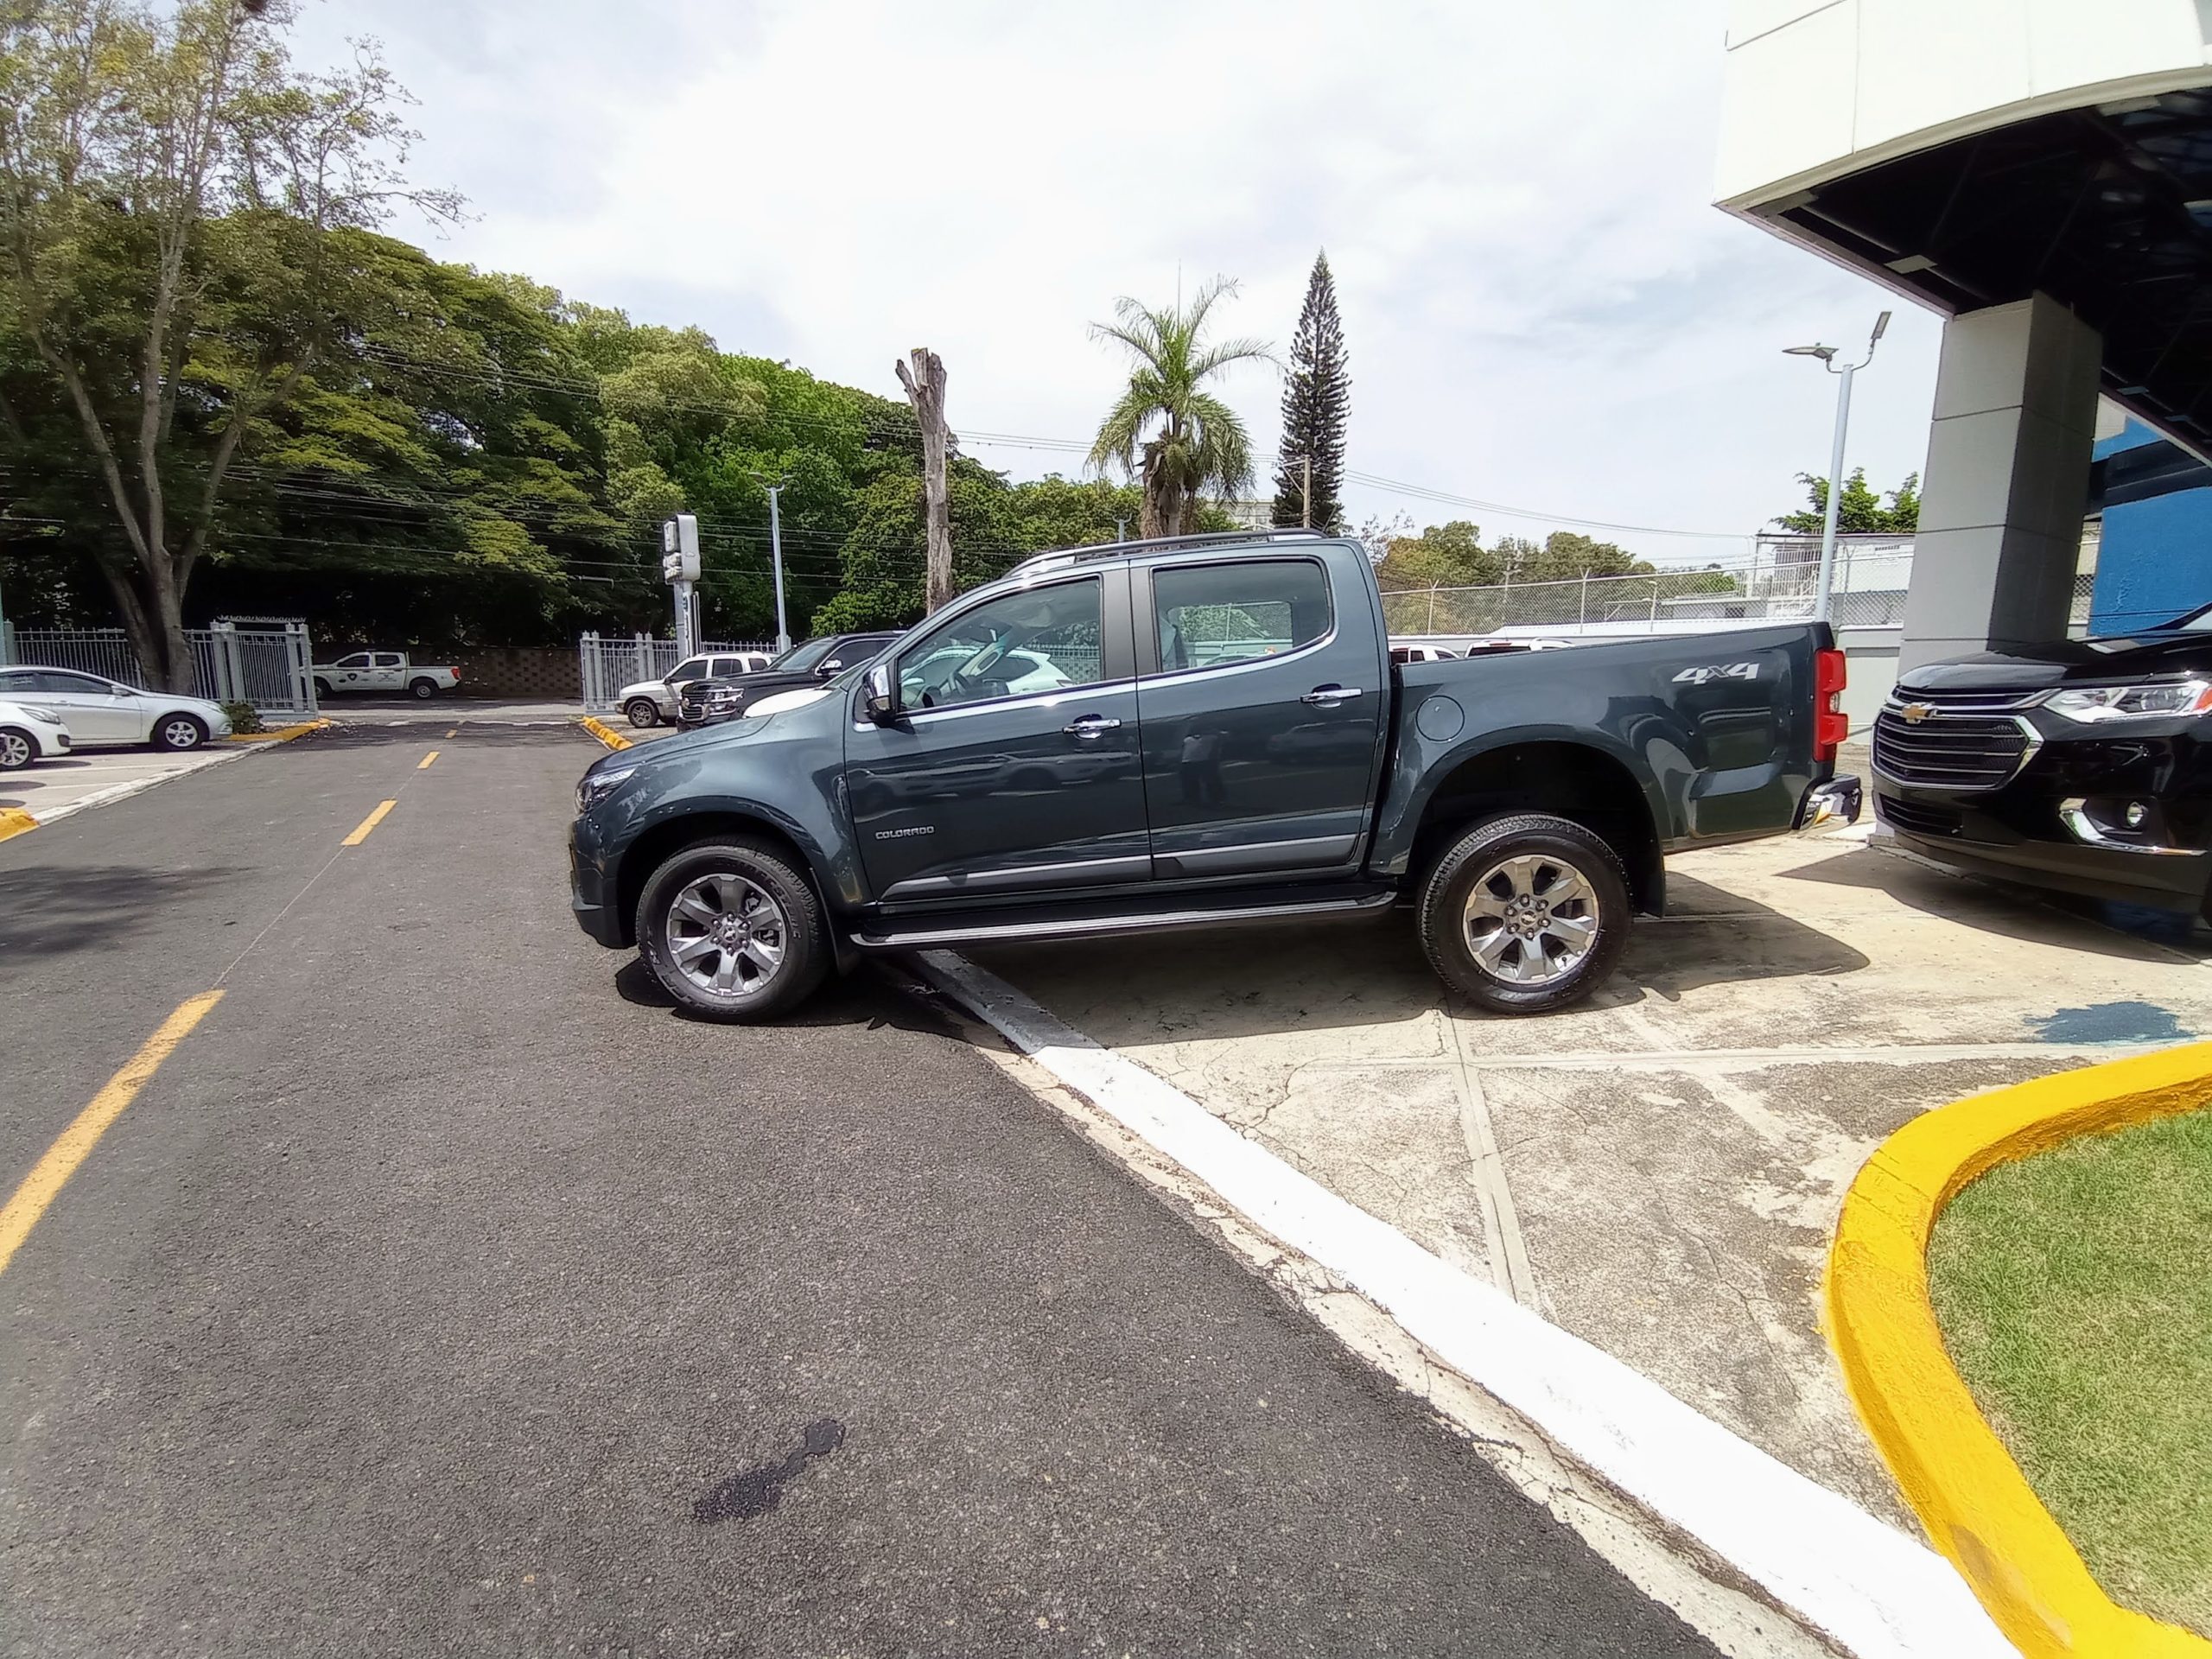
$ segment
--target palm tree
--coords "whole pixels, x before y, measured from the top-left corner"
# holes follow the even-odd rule
[[[1116,323],[1091,325],[1091,338],[1120,343],[1134,359],[1128,385],[1102,423],[1086,462],[1100,473],[1114,463],[1142,485],[1140,534],[1146,537],[1185,534],[1195,522],[1198,495],[1209,486],[1225,498],[1249,490],[1252,476],[1250,443],[1243,425],[1230,408],[1203,388],[1210,378],[1241,359],[1272,360],[1268,346],[1255,339],[1236,339],[1207,346],[1201,340],[1207,315],[1217,302],[1237,292],[1235,281],[1218,276],[1198,290],[1188,307],[1155,310],[1126,296],[1116,302]]]

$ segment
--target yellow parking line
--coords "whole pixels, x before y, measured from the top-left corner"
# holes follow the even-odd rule
[[[429,752],[418,764],[418,770],[426,770],[438,759],[441,751],[434,749]]]
[[[341,843],[344,848],[360,845],[379,823],[396,806],[396,800],[387,799],[379,804]]]
[[[215,988],[192,997],[175,1011],[125,1065],[115,1073],[23,1179],[0,1214],[0,1271],[3,1271],[15,1253],[54,1199],[107,1129],[129,1104],[171,1052],[226,993]]]
[[[445,735],[448,740],[456,738],[458,734],[458,728],[454,728],[448,731]]]

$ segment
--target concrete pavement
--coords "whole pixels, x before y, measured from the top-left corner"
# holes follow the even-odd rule
[[[0,1276],[0,1638],[22,1652],[607,1650],[746,1653],[1423,1653],[1669,1655],[1713,1651],[1474,1456],[912,1001],[874,977],[847,983],[787,1026],[747,1032],[679,1019],[634,965],[583,940],[566,914],[560,842],[575,777],[599,750],[575,731],[469,722],[454,728],[353,726],[0,845],[0,1016],[6,1027],[0,1183],[10,1189],[118,1065],[188,996],[226,992],[100,1141]],[[397,804],[356,847],[340,844],[382,800]]]

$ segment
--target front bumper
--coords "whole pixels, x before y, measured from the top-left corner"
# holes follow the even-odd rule
[[[629,943],[619,907],[617,885],[591,820],[587,816],[573,822],[569,841],[572,911],[581,930],[604,947],[620,950]]]
[[[2092,897],[2184,912],[2201,910],[2212,877],[2212,747],[2198,740],[2192,721],[2149,722],[2144,729],[2083,733],[2080,726],[2035,709],[2025,715],[2037,737],[2018,773],[1998,788],[1961,791],[1908,784],[1876,768],[1877,815],[1904,849],[1963,873]],[[2129,806],[2140,806],[2143,821],[2132,829],[2124,822]]]

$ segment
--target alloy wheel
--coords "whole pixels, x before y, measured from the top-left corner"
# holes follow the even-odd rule
[[[16,731],[0,732],[0,767],[12,769],[28,766],[33,757],[29,740]]]
[[[762,995],[783,968],[788,940],[786,918],[767,889],[740,874],[718,871],[686,884],[669,906],[664,926],[668,957],[697,990],[716,1001],[737,1005]]]
[[[1469,889],[1463,920],[1470,951],[1481,970],[1503,983],[1535,988],[1557,982],[1578,969],[1596,943],[1600,921],[1596,896],[1587,878],[1570,862],[1551,855],[1517,855],[1497,861]]]

